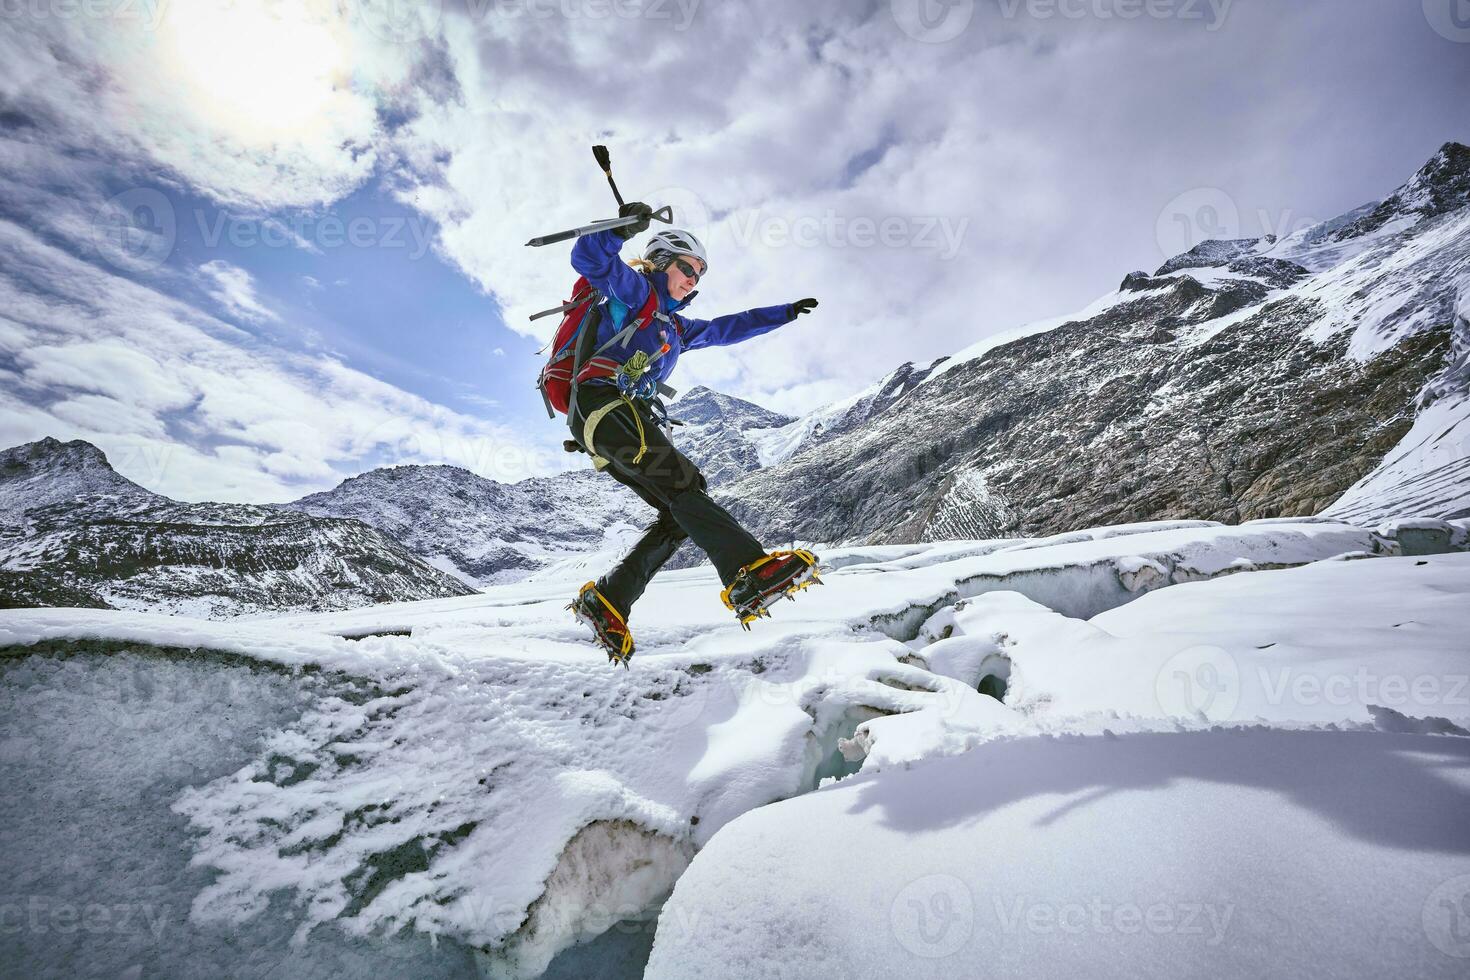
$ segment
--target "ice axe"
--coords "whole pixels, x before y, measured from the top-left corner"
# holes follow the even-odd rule
[[[573,229],[535,237],[526,242],[527,246],[542,246],[602,231],[626,226],[638,223],[642,219],[632,216],[596,221]],[[603,145],[594,145],[593,150],[595,159],[606,176],[615,198],[620,208],[625,204],[612,175],[609,150]],[[651,213],[650,218],[666,224],[673,224],[672,208],[667,205]]]

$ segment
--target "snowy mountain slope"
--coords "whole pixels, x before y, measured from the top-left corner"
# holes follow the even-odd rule
[[[1049,541],[943,543],[844,550],[826,580],[747,634],[729,617],[707,568],[661,574],[634,616],[640,649],[629,672],[613,672],[562,608],[579,579],[498,586],[478,595],[266,620],[215,622],[106,610],[25,610],[0,613],[0,694],[21,738],[32,738],[63,683],[94,690],[119,655],[140,672],[133,704],[100,697],[79,730],[148,730],[177,701],[201,715],[279,670],[299,671],[305,703],[292,705],[273,692],[245,751],[224,764],[205,759],[139,810],[171,809],[183,819],[141,849],[214,870],[208,879],[175,872],[178,890],[158,897],[190,912],[166,950],[109,935],[108,962],[140,962],[164,973],[225,933],[255,958],[238,976],[372,950],[382,963],[411,961],[413,975],[464,975],[468,949],[491,976],[570,975],[569,960],[652,938],[652,919],[685,869],[707,866],[728,831],[741,841],[747,813],[861,769],[863,779],[817,792],[818,801],[851,791],[909,793],[905,763],[949,782],[957,795],[917,797],[958,818],[984,793],[1022,794],[1039,773],[1096,772],[1094,783],[1056,785],[1058,817],[1041,823],[1021,809],[1038,854],[1116,838],[1064,817],[1094,811],[1112,821],[1132,813],[1089,801],[1131,798],[1109,786],[1154,787],[1134,802],[1157,814],[1196,815],[1176,832],[1210,835],[1238,826],[1296,838],[1312,828],[1314,885],[1330,896],[1379,865],[1384,853],[1281,808],[1247,823],[1207,791],[1261,749],[1279,753],[1268,778],[1284,793],[1316,765],[1337,795],[1316,797],[1329,826],[1361,816],[1345,800],[1379,799],[1384,757],[1401,754],[1427,765],[1446,751],[1426,735],[1380,735],[1363,722],[1366,700],[1284,706],[1272,716],[1281,737],[1219,732],[1157,703],[1157,643],[1145,643],[1135,664],[1119,645],[1108,674],[1043,669],[1069,648],[1033,641],[1031,605],[1007,618],[1016,589],[1080,616],[1115,609],[1078,629],[1136,613],[1134,631],[1178,629],[1168,597],[1187,596],[1189,617],[1223,647],[1281,646],[1292,669],[1328,674],[1362,663],[1450,678],[1467,670],[1466,652],[1452,642],[1470,630],[1470,554],[1393,558],[1403,537],[1310,520],[1230,528],[1192,522],[1083,531]],[[1425,944],[1398,928],[1401,908],[1423,901],[1427,860],[1451,877],[1469,844],[1441,815],[1460,811],[1456,785],[1425,792],[1427,771],[1413,770],[1384,818],[1438,837],[1393,838],[1399,869],[1379,882],[1402,944],[1383,945],[1372,961],[1400,973],[1430,962]],[[25,839],[20,877],[56,871],[53,892],[79,902],[119,872],[98,864],[52,869],[60,829],[39,801],[65,754],[37,740],[8,757],[27,769],[1,804],[0,826]],[[825,905],[786,906],[774,891],[739,924],[711,915],[712,933],[690,946],[683,886],[659,919],[654,969],[692,976],[701,950],[743,935],[752,955],[728,961],[738,975],[761,975],[826,947],[787,939],[793,959],[765,962],[763,907],[801,927]],[[1138,849],[1170,837],[1143,833],[1120,863],[1139,874],[1153,867],[1149,901],[1201,901],[1190,882],[1262,902],[1267,913],[1294,911],[1257,895],[1254,867],[1211,861],[1207,880],[1169,856]],[[849,885],[831,895],[869,928],[867,896],[887,893],[910,862],[872,858],[838,863]],[[1440,698],[1374,717],[1378,726],[1405,728],[1470,724],[1470,710]],[[26,963],[88,962],[90,937],[26,938]],[[1201,961],[1228,974],[1252,969],[1258,921]],[[1300,915],[1277,941],[1292,963],[1338,935]],[[875,811],[846,804],[823,815],[833,840],[859,841]],[[1076,769],[1049,754],[1107,727],[1122,735]],[[1356,768],[1302,726],[1330,721],[1361,747]],[[1068,700],[1109,695],[1133,717],[1069,715]],[[1417,625],[1384,648],[1386,596],[1395,596]],[[1386,555],[1265,573],[1252,569],[1375,548]],[[1363,907],[1336,907],[1333,928],[1370,934]],[[964,752],[990,775],[954,781],[951,755]],[[1003,703],[976,690],[1005,693],[1005,674],[1019,690],[1053,694]],[[212,685],[210,670],[257,664],[250,676]],[[873,975],[900,973],[884,946],[871,950]],[[1123,878],[1101,898],[1124,903],[1137,879]],[[1104,887],[1083,863],[1078,887]],[[141,846],[114,827],[113,848]],[[1241,604],[1257,603],[1261,614],[1242,624]],[[438,958],[422,944],[426,934],[440,938]],[[1467,527],[1448,529],[1463,548]],[[1051,946],[1028,955],[1067,956]]]
[[[893,542],[927,540],[951,534],[1032,535],[1135,520],[1198,517],[1226,521],[1321,512],[1377,467],[1411,431],[1419,395],[1453,371],[1452,335],[1459,299],[1470,280],[1470,192],[1463,173],[1470,148],[1450,143],[1400,190],[1381,203],[1284,242],[1213,243],[1169,263],[1154,276],[1135,272],[1092,313],[993,347],[943,370],[943,382],[923,384],[885,405],[862,424],[723,488],[724,501],[766,540]],[[1443,517],[1456,512],[1462,485],[1448,471],[1436,492],[1423,487],[1409,512]]]
[[[768,467],[785,460],[801,450],[862,426],[870,418],[935,374],[947,359],[940,358],[924,368],[907,362],[856,394],[809,413],[782,426],[764,430],[749,437],[756,446],[761,465]]]
[[[607,475],[594,472],[585,455],[576,458],[585,468],[505,485],[454,466],[396,466],[376,469],[344,481],[333,489],[304,497],[281,506],[317,516],[352,517],[379,529],[433,565],[482,586],[522,580],[554,566],[609,562],[633,543],[627,529],[644,527],[656,517],[646,503]],[[794,421],[741,399],[696,386],[668,406],[672,417],[687,423],[675,429],[678,448],[700,466],[710,484],[726,482],[762,465],[757,445],[771,432]]]
[[[111,468],[101,450],[81,439],[64,443],[48,437],[38,441],[0,451],[0,528],[19,531],[23,528],[25,511],[71,501],[98,508],[127,508],[154,504],[167,499],[151,492],[123,477]]]
[[[676,446],[698,465],[711,486],[725,483],[766,464],[761,448],[775,432],[796,423],[792,417],[775,413],[749,402],[697,385],[669,405],[670,416],[687,423],[675,429]]]
[[[1463,615],[1461,588],[1470,587],[1470,565],[1459,555],[1376,559],[1366,571],[1361,560],[1333,560],[1162,589],[1087,619],[1068,616],[1016,593],[993,592],[964,603],[940,621],[952,628],[948,638],[920,652],[920,657],[953,656],[942,644],[994,646],[1011,664],[1006,702],[1022,712],[1067,716],[1113,711],[1126,716],[1167,715],[1218,722],[1374,722],[1374,706],[1413,716],[1470,717],[1470,674],[1464,682],[1442,671],[1447,663],[1470,671],[1470,648],[1458,631]],[[1157,679],[1155,684],[1120,687],[1115,678],[1133,673]],[[1358,586],[1370,574],[1378,586],[1370,592]],[[1413,639],[1404,639],[1404,628],[1414,629]],[[1444,589],[1449,578],[1461,583]]]
[[[587,469],[503,484],[458,467],[406,465],[376,469],[344,481],[332,490],[306,496],[281,507],[322,517],[353,518],[375,527],[433,565],[479,585],[517,580],[565,555],[600,547],[607,527],[632,520],[652,520],[652,509],[624,487],[605,475]]]
[[[49,439],[8,450],[0,459],[0,498],[14,522],[0,530],[0,605],[80,604],[166,611],[216,618],[300,609],[342,609],[365,603],[469,594],[469,586],[418,559],[378,531],[358,521],[316,518],[261,506],[176,502],[138,487],[112,471],[101,451],[84,442],[62,443]]]
[[[1324,515],[1360,523],[1383,521],[1402,514],[1435,513],[1448,518],[1470,518],[1470,285],[1463,292],[1453,333],[1449,365],[1420,394],[1416,404],[1417,414],[1412,427],[1379,465],[1324,511]]]

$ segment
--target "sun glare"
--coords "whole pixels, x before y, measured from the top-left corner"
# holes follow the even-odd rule
[[[209,126],[244,142],[258,144],[294,139],[330,122],[334,111],[350,111],[349,27],[323,13],[324,4],[276,3],[265,0],[190,0],[170,5],[159,27],[158,46],[162,72],[182,88],[183,102]]]

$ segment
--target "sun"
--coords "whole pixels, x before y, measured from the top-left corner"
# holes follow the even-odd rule
[[[250,146],[300,141],[322,128],[333,128],[334,115],[354,113],[358,102],[351,94],[350,30],[333,4],[285,0],[188,0],[169,4],[157,28],[154,49],[160,83],[178,87],[173,96],[211,130]]]

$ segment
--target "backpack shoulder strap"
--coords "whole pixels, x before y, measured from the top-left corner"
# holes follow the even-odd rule
[[[659,296],[656,288],[650,281],[649,288],[649,295],[636,313],[630,313],[622,329],[596,351],[596,355],[600,355],[615,344],[621,343],[625,348],[635,332],[648,326],[656,316],[661,315],[659,309]]]

